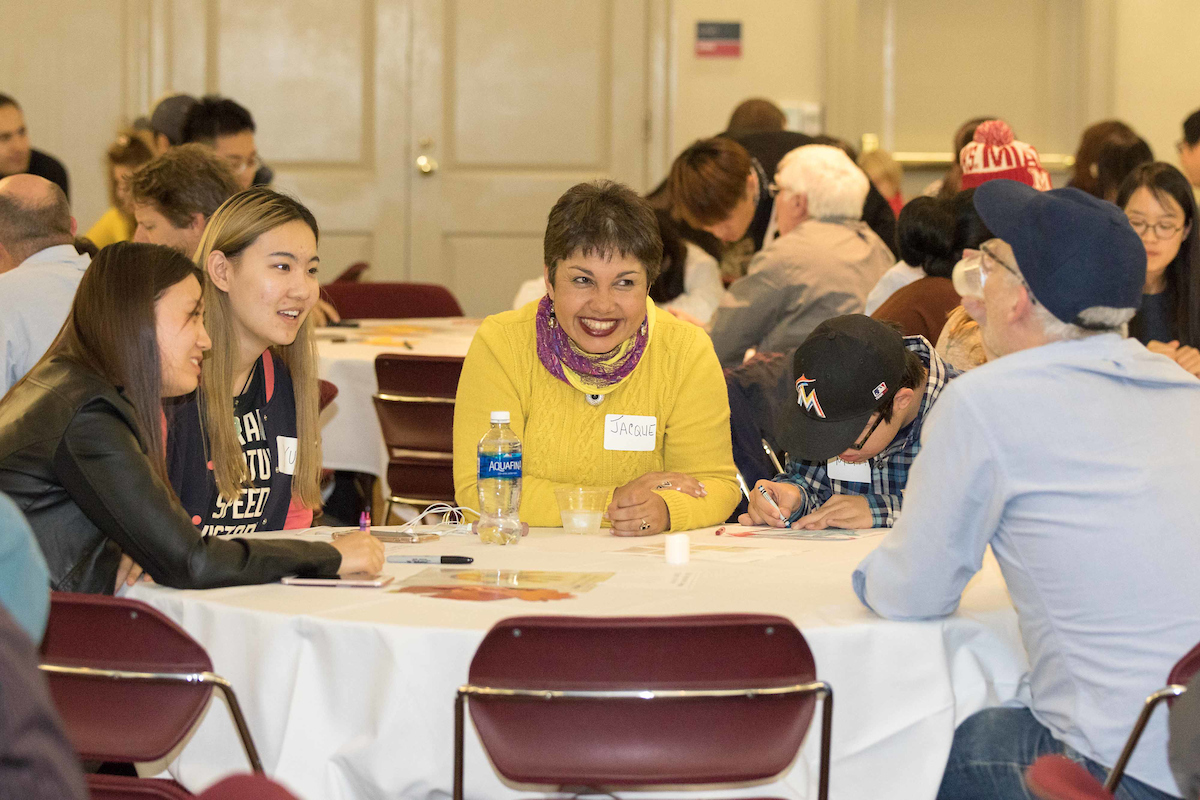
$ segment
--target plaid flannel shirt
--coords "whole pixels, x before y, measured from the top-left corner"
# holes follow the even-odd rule
[[[777,476],[774,481],[793,484],[800,489],[802,501],[800,515],[806,515],[816,510],[834,494],[853,494],[865,496],[872,514],[873,527],[892,527],[898,517],[911,464],[920,450],[921,431],[927,414],[948,382],[961,373],[943,361],[923,336],[905,336],[905,346],[920,357],[928,372],[925,388],[915,419],[898,433],[891,443],[877,455],[869,460],[871,484],[829,479],[825,462],[796,462],[788,459],[785,472]]]

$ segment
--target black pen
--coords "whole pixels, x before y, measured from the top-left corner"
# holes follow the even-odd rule
[[[408,556],[395,555],[387,557],[387,563],[416,564],[469,564],[473,563],[473,558],[461,556]]]

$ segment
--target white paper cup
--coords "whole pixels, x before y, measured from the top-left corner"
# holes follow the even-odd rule
[[[603,488],[583,487],[561,488],[555,490],[562,523],[565,533],[579,535],[599,535],[601,531],[601,523],[607,497],[607,490]]]

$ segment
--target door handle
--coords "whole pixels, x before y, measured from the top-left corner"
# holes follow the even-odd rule
[[[425,155],[421,155],[416,160],[416,167],[422,174],[427,175],[434,173],[438,168],[438,164],[436,160],[429,156]]]

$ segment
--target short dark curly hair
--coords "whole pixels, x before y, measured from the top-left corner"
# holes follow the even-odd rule
[[[554,283],[557,265],[579,251],[586,257],[594,254],[605,258],[633,256],[646,270],[648,286],[658,278],[663,256],[663,245],[656,216],[648,202],[627,186],[609,179],[576,184],[560,197],[549,213],[544,239],[544,263],[548,270],[550,282]]]

